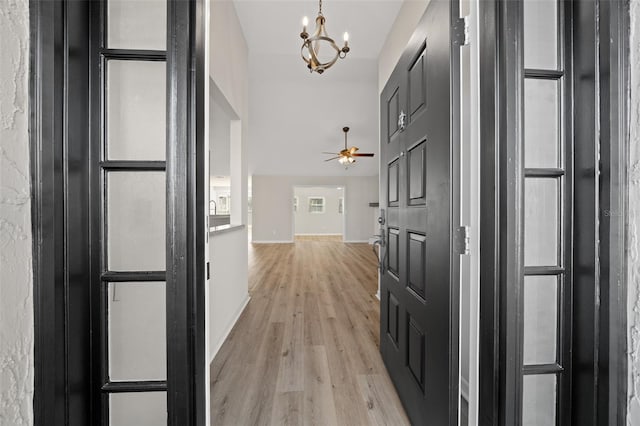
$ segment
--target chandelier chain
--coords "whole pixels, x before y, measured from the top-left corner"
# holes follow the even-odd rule
[[[322,15],[322,0],[319,0],[319,14]]]

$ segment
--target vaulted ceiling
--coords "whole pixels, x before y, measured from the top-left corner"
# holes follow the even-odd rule
[[[249,50],[249,173],[272,175],[354,175],[369,176],[378,174],[378,157],[358,159],[357,163],[346,170],[335,161],[326,163],[323,151],[337,152],[343,145],[342,126],[350,126],[349,146],[358,146],[362,152],[378,152],[378,95],[377,62],[378,56],[403,0],[322,0],[328,34],[341,44],[343,31],[349,31],[351,50],[346,59],[340,60],[322,75],[310,74],[300,56],[302,17],[308,15],[310,34],[315,28],[314,20],[318,10],[318,1],[233,0]]]

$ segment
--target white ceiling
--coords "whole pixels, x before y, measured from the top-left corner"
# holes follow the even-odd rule
[[[313,34],[318,8],[318,1],[312,0],[281,1],[265,0],[234,0],[237,13],[250,51],[264,53],[289,54],[299,55],[302,40],[298,37],[302,27],[302,17],[307,16],[310,23],[307,31]],[[323,14],[326,19],[326,29],[329,34],[340,46],[342,42],[342,35],[345,31],[349,32],[350,38],[349,43],[351,48],[350,57],[377,59],[382,46],[404,0],[323,0]]]
[[[308,16],[310,23],[308,32],[314,32],[318,1],[233,0],[249,49],[249,173],[263,175],[300,175],[319,176],[354,175],[369,176],[378,174],[378,100],[377,59],[389,31],[402,4],[402,0],[322,0],[327,32],[341,45],[343,31],[349,31],[351,50],[346,59],[340,60],[322,75],[310,74],[300,56],[301,40],[299,36],[302,16]],[[325,163],[322,151],[337,152],[343,145],[342,129],[345,125],[351,127],[349,134],[349,146],[358,146],[361,152],[375,152],[375,158],[361,158],[348,171],[336,161]]]

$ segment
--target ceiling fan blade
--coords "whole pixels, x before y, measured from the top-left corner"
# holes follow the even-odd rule
[[[326,162],[337,159],[341,158],[339,157],[341,156],[336,156],[338,157],[335,157],[324,160]]]
[[[351,155],[355,157],[373,157],[374,155],[374,153],[355,153]]]

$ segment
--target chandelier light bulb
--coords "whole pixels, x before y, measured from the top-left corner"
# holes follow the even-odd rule
[[[302,19],[302,24],[305,29],[308,25],[308,23],[309,21],[307,16],[304,16]]]
[[[344,32],[343,37],[345,43],[347,43],[349,40],[349,36],[348,32]]]

